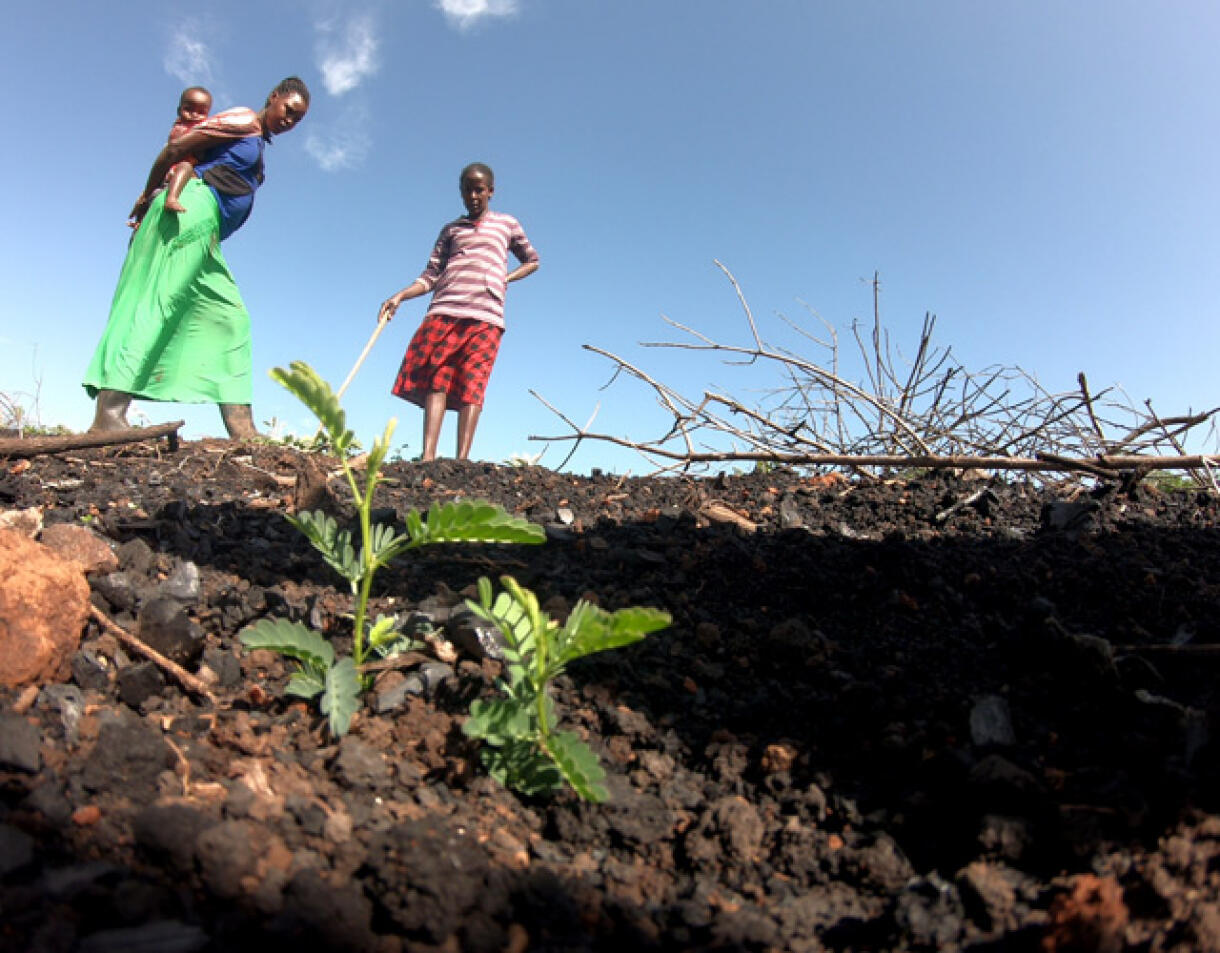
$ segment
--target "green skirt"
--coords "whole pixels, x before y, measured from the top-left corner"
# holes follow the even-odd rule
[[[107,326],[82,382],[91,398],[101,389],[121,391],[146,400],[198,403],[250,404],[252,400],[252,365],[249,315],[219,247],[219,208],[209,188],[197,179],[190,179],[181,196],[183,213],[164,212],[164,191],[154,200],[127,253],[111,307]]]

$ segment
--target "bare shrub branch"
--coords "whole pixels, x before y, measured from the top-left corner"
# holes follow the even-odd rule
[[[646,386],[672,421],[661,435],[648,439],[621,437],[580,428],[535,393],[573,432],[556,436],[530,436],[531,441],[573,441],[573,451],[586,440],[605,442],[635,450],[666,469],[688,469],[737,462],[767,462],[809,467],[838,467],[873,473],[916,467],[969,467],[1037,473],[1064,471],[1104,476],[1131,470],[1184,469],[1201,485],[1217,488],[1212,467],[1218,456],[1186,454],[1185,438],[1206,424],[1214,438],[1216,410],[1161,418],[1148,401],[1140,408],[1117,387],[1094,393],[1082,371],[1071,391],[1053,392],[1019,366],[995,366],[973,372],[956,360],[950,349],[934,343],[935,315],[926,313],[910,359],[904,359],[881,320],[879,275],[872,276],[873,318],[870,329],[853,322],[849,338],[855,352],[844,353],[837,330],[805,305],[826,332],[819,336],[781,314],[781,321],[812,349],[802,354],[766,341],[738,282],[721,262],[716,262],[735,292],[749,330],[749,344],[724,343],[663,315],[663,320],[683,336],[680,340],[640,342],[643,348],[711,355],[722,367],[772,367],[778,382],[750,402],[730,393],[707,390],[697,399],[685,396],[629,360],[591,344],[583,347],[612,363],[609,386],[625,374]],[[862,369],[855,380],[843,369],[851,363]]]

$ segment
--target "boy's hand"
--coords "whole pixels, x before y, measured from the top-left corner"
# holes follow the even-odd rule
[[[412,284],[396,293],[384,301],[379,311],[378,322],[386,322],[391,319],[400,305],[405,301],[426,293],[427,286],[421,279],[417,279]]]
[[[378,319],[379,322],[386,322],[391,320],[403,299],[401,292],[392,296],[384,301],[380,309]]]

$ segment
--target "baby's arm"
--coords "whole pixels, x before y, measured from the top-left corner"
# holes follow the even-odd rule
[[[137,225],[145,215],[154,196],[172,167],[181,162],[190,161],[217,143],[227,141],[231,137],[219,136],[205,130],[196,128],[187,134],[167,143],[155,159],[147,179],[144,190],[129,215],[132,224]]]

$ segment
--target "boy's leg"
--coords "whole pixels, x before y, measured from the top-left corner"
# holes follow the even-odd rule
[[[447,400],[447,394],[443,391],[428,392],[424,399],[423,446],[422,461],[430,461],[436,459],[439,437]]]
[[[172,166],[167,178],[167,187],[165,203],[165,209],[174,212],[182,212],[186,209],[180,203],[179,198],[186,183],[193,174],[195,168],[191,162],[183,161]]]
[[[480,404],[463,404],[458,413],[457,450],[456,459],[469,459],[470,451],[482,408]]]

